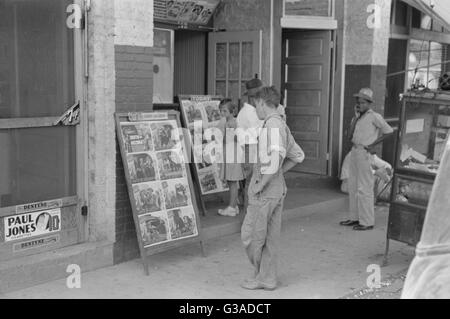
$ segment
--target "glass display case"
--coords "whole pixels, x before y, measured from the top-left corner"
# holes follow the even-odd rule
[[[410,245],[416,245],[419,241],[428,204],[435,178],[438,171],[441,158],[449,137],[450,129],[450,92],[436,91],[415,91],[408,92],[403,95],[396,151],[393,181],[391,195],[385,259],[386,263],[390,239],[406,243]]]

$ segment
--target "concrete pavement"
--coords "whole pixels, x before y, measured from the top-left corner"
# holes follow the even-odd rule
[[[81,274],[81,289],[67,289],[66,280],[58,280],[27,289],[1,295],[0,298],[146,298],[157,299],[190,298],[208,299],[249,298],[275,299],[280,298],[294,299],[301,298],[341,298],[365,288],[367,277],[371,274],[366,272],[368,266],[374,264],[382,265],[388,212],[385,207],[376,207],[376,227],[373,231],[359,232],[338,225],[345,212],[323,211],[311,215],[290,219],[283,224],[279,269],[281,284],[278,290],[272,292],[260,291],[246,291],[239,287],[240,282],[252,272],[241,244],[239,235],[232,235],[207,242],[207,258],[201,257],[199,245],[192,245],[151,257],[150,264],[150,276],[145,277],[140,259],[130,262]],[[414,249],[402,243],[392,242],[390,252],[390,264],[380,269],[383,278],[389,278],[406,270],[413,257]]]

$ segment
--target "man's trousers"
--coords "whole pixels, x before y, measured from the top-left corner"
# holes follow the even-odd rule
[[[350,156],[350,165],[348,183],[350,205],[349,220],[355,221],[359,221],[360,225],[365,226],[374,226],[375,222],[374,209],[374,177],[371,166],[370,161],[371,154],[366,151],[363,147],[353,147]]]

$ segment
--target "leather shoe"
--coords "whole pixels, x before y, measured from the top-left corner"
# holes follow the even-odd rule
[[[374,228],[374,226],[368,226],[358,225],[354,227],[353,226],[353,230],[358,231],[362,231],[373,230]]]
[[[349,220],[341,222],[340,221],[340,225],[343,226],[355,226],[359,225],[359,221],[354,221]]]

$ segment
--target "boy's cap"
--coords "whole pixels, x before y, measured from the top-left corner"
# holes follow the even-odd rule
[[[262,81],[259,79],[256,78],[246,82],[246,86],[245,84],[247,90],[244,94],[244,96],[250,96],[252,97],[264,86]]]

